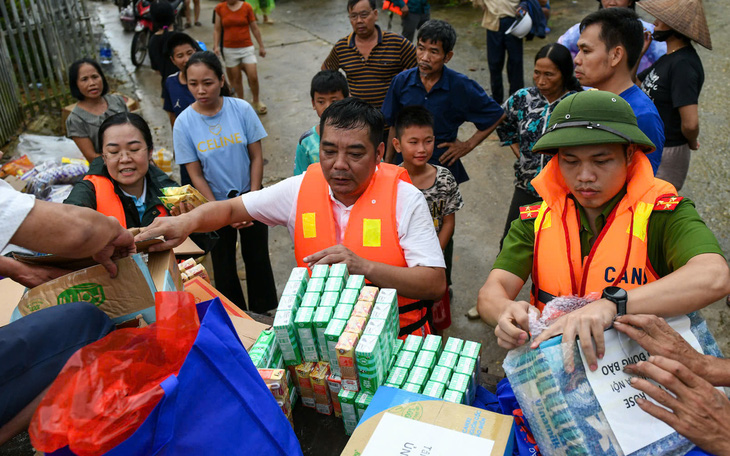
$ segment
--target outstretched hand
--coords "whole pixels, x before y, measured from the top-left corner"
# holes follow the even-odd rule
[[[116,277],[118,270],[117,266],[114,262],[114,260],[128,256],[136,252],[134,237],[128,230],[124,229],[119,226],[120,231],[117,236],[113,239],[105,246],[91,257],[97,262],[104,266],[110,274],[111,278]]]
[[[660,388],[646,379],[637,377],[631,378],[631,386],[645,393],[666,408],[661,407],[647,400],[639,398],[637,402],[640,408],[654,417],[663,421],[700,448],[713,454],[730,454],[730,400],[705,380],[693,372],[680,362],[660,356],[652,356],[648,360],[624,367],[625,372],[653,380],[666,389]]]
[[[152,224],[146,227],[141,228],[139,234],[133,239],[138,242],[163,236],[163,242],[151,245],[148,250],[151,252],[168,250],[179,245],[188,237],[191,232],[188,226],[186,213],[175,217],[157,217]]]
[[[338,244],[303,258],[303,261],[307,263],[310,268],[316,264],[337,264],[342,263],[346,264],[350,274],[359,274],[367,276],[370,262],[357,255],[343,245]]]

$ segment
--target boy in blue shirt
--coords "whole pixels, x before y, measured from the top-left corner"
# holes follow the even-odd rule
[[[450,326],[450,293],[453,246],[452,238],[455,227],[455,212],[463,207],[463,201],[456,179],[447,168],[429,163],[434,151],[435,138],[433,117],[426,107],[418,105],[411,105],[400,109],[395,122],[395,135],[392,141],[395,151],[402,155],[402,165],[408,172],[412,183],[423,193],[432,216],[435,230],[445,257],[447,282],[449,286],[443,298],[435,303],[432,309],[435,329],[440,332]]]
[[[167,77],[164,84],[163,96],[164,100],[163,110],[167,111],[171,124],[173,128],[176,119],[182,111],[195,101],[195,99],[188,89],[184,69],[191,55],[200,50],[197,42],[190,36],[181,32],[177,32],[172,34],[168,40],[167,45],[166,52],[172,62],[179,70],[179,71]]]
[[[317,113],[319,118],[326,108],[336,101],[341,100],[349,96],[349,88],[345,77],[339,71],[333,70],[322,70],[316,74],[312,80],[311,85],[310,94],[313,108]],[[305,132],[300,138],[296,149],[295,160],[294,175],[298,175],[304,173],[310,164],[319,162],[319,150],[320,140],[319,123]]]

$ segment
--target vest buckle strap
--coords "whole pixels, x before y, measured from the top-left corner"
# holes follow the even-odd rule
[[[537,301],[541,302],[545,304],[546,304],[556,298],[557,297],[541,289],[536,290],[534,285],[533,283],[532,290],[533,294],[537,299]]]
[[[430,309],[433,305],[435,301],[427,300],[420,300],[415,302],[408,304],[403,305],[398,307],[399,314],[404,314],[409,312],[414,311],[425,309]]]

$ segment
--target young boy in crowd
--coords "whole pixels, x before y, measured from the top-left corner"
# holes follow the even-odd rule
[[[349,96],[349,88],[345,77],[340,72],[333,70],[324,70],[317,73],[312,80],[311,85],[310,94],[313,108],[320,118],[326,108],[330,106],[333,102],[343,99]],[[319,150],[320,140],[319,123],[305,132],[300,138],[296,149],[294,175],[298,175],[304,173],[310,164],[319,162]]]
[[[447,281],[450,288],[453,247],[452,237],[455,227],[455,212],[463,207],[463,201],[455,178],[447,168],[427,163],[433,154],[435,141],[432,115],[424,106],[407,106],[400,111],[395,122],[395,135],[393,145],[396,152],[401,154],[403,159],[402,166],[408,171],[413,185],[421,190],[428,204],[441,247],[445,255]],[[434,305],[433,312],[436,329],[441,331],[450,325],[449,288],[442,299]]]
[[[187,83],[184,69],[191,55],[200,50],[198,43],[190,36],[181,32],[175,32],[169,37],[167,45],[167,54],[172,63],[177,67],[179,71],[168,76],[165,81],[163,94],[164,102],[163,109],[168,112],[171,124],[173,127],[176,117],[191,104],[196,101],[187,87]]]

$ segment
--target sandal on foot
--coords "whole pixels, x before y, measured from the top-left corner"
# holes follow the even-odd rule
[[[193,25],[198,26],[202,26],[202,23],[198,21],[197,21],[193,23],[195,24]]]
[[[254,102],[256,103],[252,103],[252,105],[256,112],[260,115],[264,115],[267,113],[267,109],[266,105],[261,102]]]

